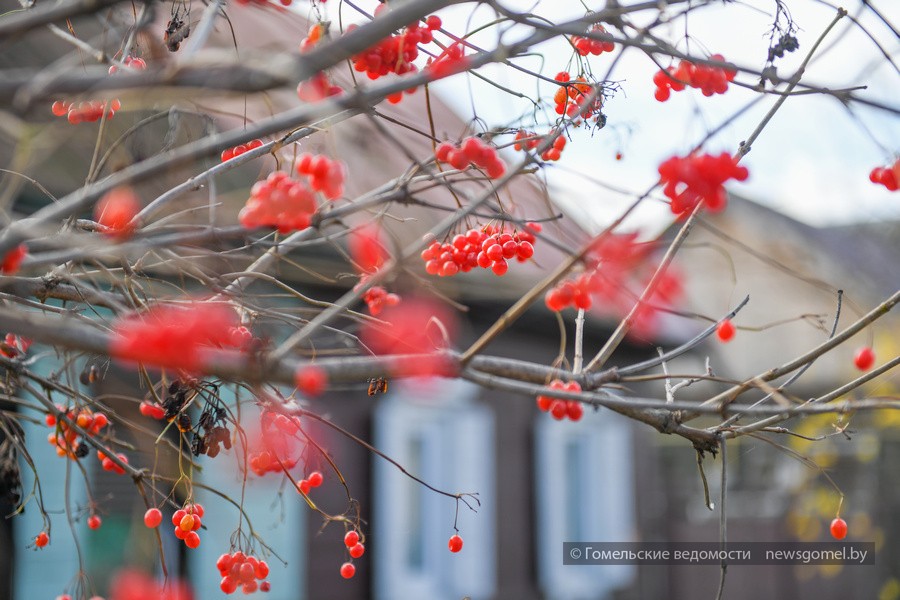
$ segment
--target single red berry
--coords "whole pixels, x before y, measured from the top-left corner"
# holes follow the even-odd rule
[[[238,584],[234,579],[227,575],[222,578],[220,584],[220,588],[224,594],[231,594],[235,592],[237,588]]]
[[[723,342],[727,342],[734,338],[736,332],[736,328],[730,319],[726,319],[719,323],[716,329],[716,333],[719,339]]]
[[[194,516],[189,514],[185,514],[179,523],[179,527],[186,532],[194,530]]]
[[[307,479],[303,479],[297,483],[297,487],[298,491],[299,491],[305,495],[308,495],[311,489],[311,484]]]
[[[854,363],[857,368],[862,371],[869,370],[873,365],[875,361],[875,355],[873,350],[869,346],[864,346],[858,350],[854,358]]]
[[[354,565],[350,562],[346,562],[342,564],[340,569],[340,573],[343,578],[348,579],[352,578],[355,574],[356,569]]]
[[[349,549],[349,553],[351,557],[357,559],[363,556],[365,551],[365,547],[362,543],[358,543]]]
[[[838,517],[833,520],[830,526],[830,530],[831,534],[835,539],[840,540],[844,539],[847,535],[848,531],[847,523],[842,518]]]
[[[200,543],[200,538],[196,531],[191,531],[185,536],[184,540],[187,547],[193,549],[199,547]]]
[[[344,539],[345,546],[349,548],[354,546],[359,542],[360,536],[355,530],[351,530],[346,533]]]
[[[311,396],[316,396],[322,393],[327,385],[327,373],[319,367],[314,365],[307,365],[299,367],[295,375],[295,385],[305,394]]]
[[[268,592],[271,590],[271,586],[270,582],[266,581],[264,581],[259,584],[259,590],[263,592]]]
[[[322,485],[324,479],[322,474],[318,471],[313,471],[307,478],[307,482],[308,480],[310,486],[314,488]]]
[[[97,515],[91,515],[87,522],[89,528],[93,530],[99,529],[102,523],[102,519]]]
[[[255,575],[257,579],[265,579],[268,575],[270,571],[268,565],[265,561],[259,560],[255,567]]]
[[[462,538],[458,535],[454,535],[448,540],[448,545],[450,552],[455,553],[459,552],[463,546],[463,542]]]
[[[42,548],[48,545],[49,541],[49,535],[45,532],[41,531],[36,537],[34,542],[36,547]]]

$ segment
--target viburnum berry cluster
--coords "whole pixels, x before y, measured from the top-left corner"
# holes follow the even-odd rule
[[[682,91],[688,86],[701,90],[704,95],[708,97],[717,94],[723,94],[727,91],[729,82],[733,81],[736,75],[736,70],[729,68],[712,66],[703,64],[697,65],[685,60],[681,60],[677,68],[669,67],[665,70],[658,71],[653,77],[653,81],[657,88],[654,95],[658,101],[664,102],[669,99],[672,91]],[[708,57],[712,61],[725,62],[725,58],[720,54],[715,54]]]
[[[8,333],[0,343],[0,354],[8,358],[17,358],[25,355],[30,347],[32,342],[31,340],[11,333]]]
[[[706,208],[714,213],[725,209],[727,198],[723,185],[727,180],[734,179],[740,181],[746,180],[749,174],[747,168],[739,165],[727,152],[717,156],[706,154],[693,154],[683,157],[674,156],[663,162],[658,169],[664,189],[664,193],[671,201],[670,207],[673,213],[681,215],[690,211],[701,201],[705,202]]]
[[[293,468],[298,463],[298,457],[291,456],[295,449],[296,441],[295,437],[301,427],[301,422],[299,416],[289,416],[263,409],[260,414],[260,420],[259,449],[248,454],[248,466],[256,475],[261,477],[268,473],[282,473]]]
[[[344,544],[347,549],[348,553],[351,557],[351,561],[343,563],[340,569],[340,573],[343,578],[348,579],[352,578],[355,574],[356,569],[354,564],[352,563],[352,559],[357,559],[362,557],[365,552],[365,547],[361,540],[359,533],[355,530],[349,530],[344,537]]]
[[[564,115],[571,118],[580,115],[584,119],[594,118],[599,121],[602,114],[602,95],[596,94],[592,100],[588,102],[588,96],[593,92],[593,86],[581,75],[572,81],[570,73],[564,71],[559,73],[553,78],[562,85],[554,94],[555,112],[560,115]]]
[[[390,293],[382,286],[373,286],[364,292],[362,299],[366,304],[371,315],[376,316],[380,314],[385,307],[395,306],[400,303],[401,298],[398,294]],[[362,278],[355,288],[361,287],[365,282],[365,278]]]
[[[27,246],[24,244],[20,244],[6,253],[0,263],[0,273],[10,275],[18,272],[22,262],[27,254]]]
[[[584,411],[582,403],[574,400],[565,400],[545,395],[541,395],[536,398],[537,407],[543,412],[549,412],[554,419],[558,420],[562,420],[566,418],[577,422],[582,418]],[[548,385],[552,389],[574,392],[583,390],[577,381],[571,381],[567,383],[559,379],[555,379]]]
[[[284,171],[276,171],[268,176],[266,180],[258,181],[251,189],[251,194],[244,207],[239,214],[239,221],[242,226],[249,229],[259,227],[274,227],[282,234],[305,229],[311,225],[311,218],[317,209],[315,194],[305,182],[292,178]]]
[[[890,191],[897,191],[900,187],[900,159],[897,159],[892,165],[874,168],[870,173],[869,178],[871,182],[882,185]]]
[[[56,116],[66,116],[71,125],[83,122],[95,122],[101,119],[105,111],[107,119],[111,119],[121,107],[121,103],[117,98],[109,101],[92,101],[70,102],[62,100],[56,101],[51,105],[51,112]],[[147,66],[144,59],[128,56],[122,61],[125,67],[135,70],[144,70]],[[109,74],[112,75],[119,71],[119,66],[114,64],[109,67]]]
[[[58,455],[67,457],[72,460],[76,460],[85,456],[89,453],[89,446],[81,440],[81,434],[75,429],[69,426],[69,422],[57,418],[56,414],[48,413],[45,417],[45,424],[55,430],[48,435],[48,442],[55,447]],[[86,407],[80,408],[71,407],[67,408],[57,406],[58,411],[65,414],[69,421],[73,422],[90,436],[96,435],[109,424],[109,419],[104,413],[100,412],[95,413]]]
[[[237,322],[234,311],[222,304],[195,302],[187,306],[159,304],[145,314],[124,316],[118,319],[113,325],[113,334],[110,346],[110,354],[118,359],[162,367],[170,367],[194,372],[202,369],[205,352],[214,347],[235,347],[235,342],[230,332]]]
[[[309,475],[297,482],[297,491],[307,496],[311,490],[311,489],[319,487],[324,483],[324,477],[320,471],[312,471]]]
[[[388,36],[370,48],[352,57],[353,67],[357,72],[365,72],[370,79],[374,80],[391,73],[402,74],[418,71],[414,63],[419,54],[418,44],[427,44],[433,42],[433,32],[441,27],[441,19],[434,14],[425,20],[425,28],[418,22],[413,22],[398,34]],[[375,11],[376,18],[382,11],[387,9],[388,4],[380,4]],[[353,30],[352,26],[347,29],[348,33]]]
[[[322,193],[327,199],[332,200],[340,198],[343,194],[346,172],[344,164],[340,161],[331,159],[324,155],[315,155],[304,153],[297,158],[295,165],[296,172],[308,176],[310,187],[314,190]]]
[[[97,453],[97,457],[101,462],[101,466],[103,470],[115,473],[121,475],[125,475],[125,469],[110,458],[102,451],[98,450]],[[128,464],[128,459],[126,455],[122,453],[117,453],[116,456],[122,463]]]
[[[466,69],[468,62],[463,45],[457,42],[446,47],[441,54],[434,59],[429,59],[426,65],[426,70],[431,74],[434,79],[438,79]]]
[[[253,139],[245,144],[241,144],[224,150],[221,155],[221,161],[225,162],[246,152],[262,146],[263,144],[262,140],[258,139]]]
[[[518,151],[525,151],[535,149],[539,144],[541,138],[535,133],[521,129],[517,131],[514,140],[514,149]]]
[[[605,52],[612,52],[616,45],[611,41],[603,41],[587,37],[577,36],[572,36],[571,42],[580,56],[587,56],[588,54],[599,55]],[[602,24],[594,24],[588,32],[588,34],[601,35],[609,34]]]
[[[174,534],[176,538],[183,541],[188,548],[193,549],[199,547],[201,541],[198,532],[202,524],[201,520],[204,515],[204,508],[201,504],[188,503],[181,509],[174,512],[172,519],[172,523],[174,526]]]
[[[464,234],[458,234],[448,243],[434,242],[420,254],[425,263],[426,273],[443,277],[455,275],[460,272],[467,272],[477,267],[489,268],[498,276],[504,275],[508,270],[510,260],[515,259],[519,262],[525,262],[534,255],[535,234],[542,230],[540,223],[528,223],[522,230],[509,232],[500,227],[487,225],[479,229],[470,229]]]
[[[485,143],[479,137],[468,137],[457,146],[450,142],[443,142],[436,147],[435,154],[436,160],[451,165],[454,169],[463,170],[471,166],[476,166],[484,170],[490,178],[495,179],[502,177],[506,171],[506,165],[500,157],[496,148]]]
[[[553,140],[552,146],[541,153],[542,160],[549,161],[557,161],[561,158],[561,154],[567,143],[567,138],[562,133]]]
[[[267,592],[271,591],[271,585],[266,579],[270,573],[268,563],[252,555],[246,555],[242,552],[237,551],[230,554],[223,554],[218,558],[216,565],[222,577],[219,588],[226,594],[232,594],[240,587],[244,594],[251,594],[257,591]]]

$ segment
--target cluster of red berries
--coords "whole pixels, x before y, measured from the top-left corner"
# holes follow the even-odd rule
[[[517,131],[514,140],[514,149],[518,151],[525,151],[534,149],[540,144],[540,138],[536,133],[527,131],[521,129]]]
[[[73,428],[65,421],[57,418],[56,414],[48,413],[45,418],[47,426],[53,428],[55,432],[48,434],[48,442],[56,447],[57,454],[75,460],[88,454],[88,447],[80,439],[80,433]],[[58,411],[65,412],[67,419],[73,422],[90,436],[96,435],[110,423],[107,417],[103,412],[94,413],[87,407],[79,409],[57,406]]]
[[[688,86],[701,90],[704,95],[708,97],[717,94],[724,94],[728,88],[728,83],[734,80],[736,73],[735,69],[705,65],[695,65],[689,61],[681,60],[677,68],[669,67],[656,73],[652,79],[657,88],[654,95],[657,100],[663,102],[669,99],[672,91],[682,91]],[[725,58],[720,54],[715,54],[709,57],[711,61],[725,62]]]
[[[545,303],[550,310],[558,312],[572,306],[578,309],[589,310],[592,305],[591,295],[593,284],[593,277],[588,273],[582,273],[573,280],[564,280],[548,291],[545,296]]]
[[[561,158],[561,154],[565,147],[567,142],[565,135],[560,134],[555,138],[551,147],[542,152],[541,158],[546,161],[557,161]]]
[[[121,475],[125,475],[125,469],[111,459],[103,451],[97,450],[97,457],[101,462],[103,470],[115,473]],[[126,455],[122,453],[117,453],[116,456],[122,463],[128,464],[128,459]]]
[[[26,354],[32,342],[31,340],[11,333],[8,333],[0,344],[0,354],[8,358],[15,358]]]
[[[571,41],[579,55],[586,56],[589,54],[595,55],[599,55],[605,52],[612,52],[616,45],[611,41],[604,41],[578,36],[572,36]],[[595,24],[587,33],[594,34],[606,35],[607,31],[601,24]]]
[[[671,201],[671,211],[678,215],[692,210],[700,201],[704,201],[708,210],[715,212],[723,210],[726,204],[726,195],[723,184],[730,179],[745,181],[749,174],[746,167],[741,166],[727,153],[723,153],[718,156],[707,154],[694,154],[684,157],[672,157],[661,164],[658,169],[664,188],[664,193]]]
[[[292,178],[282,171],[275,171],[264,180],[258,181],[251,189],[251,194],[244,207],[239,214],[239,221],[244,228],[274,227],[282,234],[305,229],[311,224],[311,218],[317,209],[315,194],[305,182]]]
[[[110,101],[85,101],[79,102],[55,101],[51,106],[51,112],[56,116],[66,116],[71,125],[83,122],[95,122],[101,119],[105,112],[108,119],[112,118],[121,107],[121,103],[117,98]],[[144,70],[147,66],[143,59],[129,56],[122,61],[126,67],[136,70]],[[108,72],[111,76],[119,70],[119,65],[111,65]]]
[[[311,189],[320,192],[329,200],[334,200],[343,196],[345,176],[345,165],[340,161],[331,159],[324,155],[312,155],[308,153],[303,153],[296,159],[295,168],[298,173],[308,176]]]
[[[246,152],[262,146],[263,144],[262,140],[258,139],[254,139],[244,144],[240,144],[234,147],[224,150],[221,155],[221,161],[225,162]]]
[[[565,400],[552,397],[553,396],[539,395],[536,400],[538,408],[543,412],[549,412],[555,420],[561,420],[568,418],[573,421],[578,421],[582,418],[584,411],[583,406],[580,402],[573,400]],[[571,381],[567,383],[555,378],[548,386],[553,389],[575,392],[583,390],[577,381]]]
[[[361,542],[359,532],[352,530],[346,533],[344,539],[344,544],[348,550],[348,552],[352,559],[357,559],[363,556],[366,547]],[[355,575],[356,569],[351,560],[342,564],[340,571],[341,576],[346,579],[350,579]]]
[[[235,312],[223,304],[196,302],[186,307],[171,305],[157,305],[145,314],[124,316],[114,323],[110,354],[118,359],[162,367],[168,367],[196,372],[202,368],[207,351],[213,347],[235,347],[235,341],[230,333],[236,324]]]
[[[863,347],[859,348],[854,357],[854,363],[857,368],[862,371],[867,371],[875,364],[875,352],[868,346]]]
[[[118,99],[114,99],[108,102],[104,101],[83,101],[79,102],[55,101],[51,106],[52,113],[56,116],[66,116],[68,120],[71,124],[77,124],[83,122],[95,122],[101,119],[105,112],[108,119],[112,118],[117,111],[121,108],[121,104]]]
[[[539,223],[528,223],[522,231],[506,232],[503,228],[487,225],[480,229],[470,229],[464,234],[458,234],[448,243],[434,242],[421,253],[427,273],[444,277],[455,275],[460,272],[467,272],[477,267],[485,269],[490,268],[498,277],[507,273],[509,266],[508,261],[514,258],[523,263],[534,255],[534,233],[542,231]]]
[[[135,216],[139,213],[141,207],[140,202],[132,188],[128,186],[119,186],[106,193],[95,206],[94,213],[94,220],[103,227],[103,232],[109,236],[122,239],[130,236],[134,229],[135,225],[133,221]]]
[[[725,319],[719,323],[716,328],[716,333],[719,340],[723,342],[728,342],[733,339],[736,333],[736,328],[730,319]]]
[[[300,365],[296,371],[294,376],[295,384],[299,390],[308,396],[318,396],[325,390],[328,384],[328,377],[326,372],[318,366],[311,364]]]
[[[366,304],[371,315],[376,316],[386,307],[395,306],[401,302],[401,297],[394,293],[389,293],[383,286],[373,286],[363,294],[362,299]],[[358,286],[363,284],[362,279]]]
[[[267,592],[271,591],[271,585],[266,579],[269,574],[269,567],[266,562],[251,555],[246,555],[242,552],[238,551],[230,554],[223,554],[218,558],[216,565],[222,577],[219,588],[226,594],[233,594],[240,586],[244,594],[251,594],[257,591]]]
[[[0,273],[5,274],[15,274],[19,269],[22,262],[27,254],[27,248],[25,244],[20,244],[15,248],[7,252],[0,263]]]
[[[202,524],[201,519],[204,514],[204,510],[201,504],[188,504],[183,508],[174,512],[172,519],[172,523],[174,526],[174,534],[176,538],[183,541],[188,548],[193,549],[199,547],[201,541],[198,532]]]
[[[450,142],[443,142],[436,147],[435,154],[436,160],[451,165],[454,169],[463,170],[472,165],[482,168],[490,178],[495,179],[502,177],[506,171],[506,165],[500,158],[496,148],[485,143],[479,137],[468,137],[457,146]]]
[[[301,427],[300,417],[296,416],[289,416],[267,410],[263,410],[260,415],[260,438],[262,445],[262,449],[248,454],[248,466],[256,475],[261,477],[270,472],[277,473],[292,469],[298,463],[298,458],[293,458],[289,456],[293,450],[294,443],[294,437]]]
[[[317,471],[313,471],[306,477],[297,482],[297,490],[304,495],[308,495],[312,488],[320,487],[324,483],[324,478],[321,472]]]
[[[297,89],[297,94],[299,99],[304,102],[316,102],[326,98],[336,96],[341,94],[344,90],[339,86],[334,84],[328,77],[325,72],[320,72],[299,83]]]
[[[553,78],[562,85],[554,94],[555,112],[560,115],[565,115],[571,118],[579,115],[585,119],[593,118],[597,121],[601,113],[603,100],[602,95],[597,94],[589,104],[587,100],[588,95],[592,93],[594,87],[583,77],[579,77],[572,81],[570,73],[564,71],[559,73]]]
[[[460,71],[464,70],[468,64],[463,45],[460,43],[455,43],[448,46],[435,60],[429,59],[426,65],[427,71],[432,75],[433,79],[439,79]]]
[[[359,72],[365,72],[370,79],[375,80],[390,73],[403,74],[416,71],[417,67],[413,63],[419,55],[418,44],[427,44],[433,42],[433,31],[439,29],[442,25],[440,17],[433,15],[426,18],[424,29],[419,22],[413,22],[398,34],[389,36],[367,50],[356,55],[352,59],[354,69]],[[376,16],[387,8],[387,4],[381,4],[375,11]],[[348,28],[349,33],[353,28]]]
[[[900,159],[898,159],[890,166],[874,168],[870,173],[869,178],[871,182],[882,185],[890,191],[897,191],[900,187]]]

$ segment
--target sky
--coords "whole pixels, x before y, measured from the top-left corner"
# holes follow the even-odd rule
[[[868,180],[870,169],[893,162],[900,151],[900,116],[856,105],[851,111],[830,96],[811,95],[788,98],[762,133],[743,163],[751,170],[748,182],[732,184],[729,189],[812,225],[823,225],[900,218],[900,192],[892,193]],[[642,52],[632,50],[626,51],[611,73],[620,90],[606,103],[607,127],[597,132],[576,131],[560,162],[545,170],[556,200],[594,220],[598,228],[629,204],[632,196],[608,190],[604,185],[640,194],[656,181],[658,164],[674,154],[685,154],[711,129],[728,119],[757,97],[757,93],[732,85],[726,94],[707,98],[696,89],[674,94],[667,103],[654,100],[652,77],[657,68]],[[705,6],[656,30],[680,49],[702,55],[719,52],[734,63],[761,70],[764,65],[775,0],[755,0]],[[900,74],[885,60],[876,44],[845,17],[822,42],[803,80],[827,87],[866,85],[865,97],[900,108]],[[459,76],[432,88],[463,115],[477,114],[493,127],[510,123],[512,115],[527,114],[531,105],[470,76],[462,83]],[[778,62],[780,76],[791,75],[836,13],[836,8],[817,0],[784,0],[798,29],[799,50]],[[703,146],[708,153],[734,152],[778,99],[771,94],[738,117]],[[900,60],[900,39],[857,0],[843,3],[889,55]],[[558,22],[584,15],[584,5],[576,0],[531,1],[503,0],[509,9],[529,10]],[[572,48],[559,39],[534,48],[541,55],[520,59],[518,64],[542,71],[550,76],[567,67]],[[468,4],[439,11],[447,29],[458,33],[495,18],[489,8]],[[535,96],[535,78],[508,67],[492,65],[478,71],[494,82]],[[646,204],[635,216],[635,225],[666,223],[672,217],[664,204],[654,201]],[[900,26],[900,2],[893,0],[870,1],[894,26]],[[475,43],[493,48],[500,30],[494,26],[471,38]],[[594,74],[603,75],[613,62],[610,54],[590,58]],[[542,83],[541,96],[549,98],[556,89]],[[738,75],[738,81],[752,85],[757,82],[751,75]],[[505,33],[504,41],[517,38],[516,30]],[[585,2],[600,9],[604,2]]]

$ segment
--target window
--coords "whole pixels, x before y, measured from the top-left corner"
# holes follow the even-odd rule
[[[543,414],[537,419],[535,435],[538,575],[541,587],[547,596],[559,600],[609,598],[613,590],[628,585],[637,572],[634,565],[563,566],[562,550],[564,541],[599,542],[633,542],[635,519],[631,425],[627,420],[609,411],[587,412],[580,422],[556,421]]]
[[[457,600],[467,595],[475,600],[492,596],[496,586],[494,507],[494,424],[492,411],[474,401],[477,388],[467,382],[432,379],[398,384],[376,409],[374,423],[374,446],[433,487],[450,492],[479,492],[480,506],[476,515],[460,502],[458,525],[465,544],[464,552],[451,555],[446,544],[453,533],[456,500],[432,491],[402,473],[396,466],[378,457],[374,457],[373,496],[374,509],[372,539],[375,549],[374,596],[379,599],[418,598]]]

